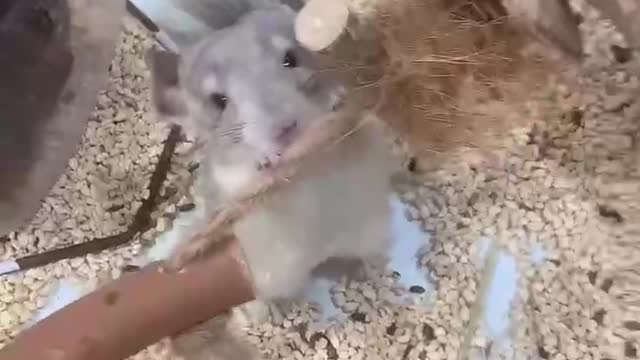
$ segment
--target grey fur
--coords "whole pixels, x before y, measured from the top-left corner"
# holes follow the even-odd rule
[[[23,208],[36,205],[41,199],[33,198],[33,190],[25,191],[25,186],[30,182],[42,153],[52,151],[47,146],[47,138],[54,134],[48,131],[72,71],[74,59],[71,48],[69,32],[70,24],[70,10],[65,0],[39,0],[35,1],[13,0],[3,0],[0,10],[0,76],[4,82],[0,90],[0,155],[0,231],[0,235],[6,235],[6,232],[19,230],[15,226],[22,226],[26,220]]]
[[[272,5],[283,4],[298,12],[304,5],[304,0],[238,0],[232,1],[210,0],[171,0],[177,7],[193,17],[200,20],[214,30],[225,28],[232,25],[238,19],[249,12],[258,8]]]
[[[295,12],[279,3],[254,9],[226,28],[213,32],[180,55],[156,52],[154,64],[154,99],[160,116],[184,126],[188,133],[203,143],[201,169],[197,183],[206,209],[211,210],[234,197],[242,186],[247,184],[268,165],[277,165],[280,153],[290,144],[279,135],[295,121],[295,129],[287,133],[292,139],[312,122],[333,111],[343,91],[336,81],[316,68],[314,55],[295,42],[294,29]],[[252,323],[264,321],[265,304],[291,300],[299,296],[323,265],[336,259],[347,259],[344,264],[360,261],[385,261],[389,242],[389,179],[393,164],[378,129],[365,127],[304,164],[301,178],[296,179],[276,194],[261,201],[251,213],[234,226],[234,231],[242,246],[253,275],[257,301],[242,307]],[[228,358],[230,343],[216,340],[228,338],[218,332],[227,330],[218,326],[211,335],[200,328],[178,338],[183,352],[192,358],[202,357],[202,351],[208,351],[211,358]],[[217,109],[214,94],[224,94],[228,100],[225,110]],[[284,67],[285,54],[294,51],[296,67]],[[200,344],[192,351],[184,344]],[[190,336],[204,341],[183,340]],[[236,355],[247,350],[238,348]],[[211,346],[202,346],[203,341]]]
[[[232,25],[239,19],[248,13],[256,9],[278,5],[285,5],[296,11],[300,10],[304,4],[304,0],[236,0],[232,1],[228,0],[168,0],[176,9],[183,12],[191,18],[194,22],[193,26],[188,30],[168,24],[164,24],[165,29],[170,35],[173,41],[177,43],[180,48],[187,48],[202,38],[207,36],[212,31],[223,29]]]
[[[219,162],[229,164],[237,163],[249,156],[256,156],[255,162],[273,162],[281,148],[268,135],[274,136],[284,128],[294,123],[300,128],[304,127],[310,119],[318,117],[334,106],[339,100],[342,90],[333,79],[318,74],[313,55],[295,42],[293,27],[294,13],[280,4],[253,11],[245,16],[234,26],[214,32],[194,46],[185,50],[183,56],[162,52],[155,54],[155,82],[154,95],[157,106],[162,115],[169,116],[190,134],[210,134],[215,136],[205,139]],[[229,100],[226,110],[221,112],[210,99],[214,93],[224,94]],[[283,67],[282,62],[288,51],[294,52],[298,65],[295,69]],[[244,142],[237,142],[240,134],[244,137]]]

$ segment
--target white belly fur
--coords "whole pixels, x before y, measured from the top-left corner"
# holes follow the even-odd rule
[[[388,199],[390,168],[389,155],[377,129],[363,129],[327,154],[329,160],[320,169],[312,167],[311,175],[289,185],[275,195],[267,199],[235,226],[235,232],[243,247],[253,273],[258,297],[264,299],[286,298],[294,296],[304,289],[313,268],[328,258],[336,256],[364,258],[385,255],[390,241],[389,223],[390,211]]]

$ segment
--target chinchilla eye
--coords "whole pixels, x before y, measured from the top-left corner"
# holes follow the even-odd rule
[[[227,105],[228,99],[226,95],[219,93],[213,93],[210,97],[211,102],[217,107],[221,110],[225,109]]]
[[[290,51],[287,51],[283,59],[282,65],[285,67],[289,68],[293,68],[297,67],[297,58],[293,51],[289,50]]]

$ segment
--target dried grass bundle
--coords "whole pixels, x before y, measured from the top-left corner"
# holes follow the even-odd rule
[[[338,71],[353,87],[351,98],[361,102],[365,108],[382,101],[374,111],[406,141],[412,152],[419,156],[453,155],[470,148],[497,146],[501,132],[518,125],[506,120],[506,114],[515,109],[525,97],[542,85],[557,65],[536,52],[529,32],[515,23],[510,23],[505,9],[498,0],[377,0],[371,15],[352,19],[347,31],[328,52],[329,70]]]

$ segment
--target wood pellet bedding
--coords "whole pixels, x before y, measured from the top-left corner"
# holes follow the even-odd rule
[[[588,9],[583,12],[588,58],[578,91],[554,84],[517,116],[527,116],[531,126],[511,131],[510,144],[499,169],[488,169],[456,163],[428,173],[410,175],[396,187],[401,198],[407,205],[406,216],[431,234],[431,244],[419,262],[434,279],[435,289],[429,304],[398,305],[393,271],[370,283],[339,285],[331,291],[334,302],[349,315],[344,321],[319,327],[317,310],[309,304],[301,304],[279,321],[240,331],[269,358],[306,359],[612,359],[637,358],[640,345],[640,255],[640,243],[635,235],[640,219],[640,180],[636,145],[640,115],[638,59],[618,56],[624,43],[608,24]],[[110,83],[100,97],[79,151],[29,227],[0,244],[0,257],[5,260],[124,231],[141,200],[169,129],[151,117],[149,98],[149,72],[143,56],[155,41],[138,23],[127,19],[110,72]],[[189,190],[195,165],[189,153],[190,143],[180,144],[163,190],[164,197],[154,214],[156,227],[139,236],[128,246],[0,278],[0,345],[10,341],[46,303],[54,281],[72,275],[90,285],[107,278],[115,278],[163,232],[169,229],[176,214],[193,208]],[[476,307],[486,284],[484,266],[491,266],[497,250],[514,256],[518,269],[518,291],[512,304],[510,325],[500,337],[488,333]],[[135,359],[174,359],[163,342],[135,355]],[[488,247],[486,259],[479,255],[483,247]],[[544,257],[531,260],[542,248]]]

